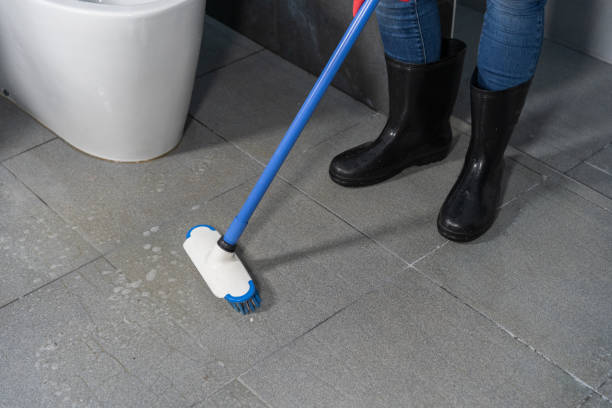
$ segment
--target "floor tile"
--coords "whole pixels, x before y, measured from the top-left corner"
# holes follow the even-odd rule
[[[576,407],[590,392],[561,370],[536,355],[482,316],[460,302],[413,270],[406,270],[404,275],[379,291],[370,293],[281,350],[257,364],[239,378],[272,406],[386,407],[397,406],[425,407],[438,406],[467,407]]]
[[[198,77],[212,70],[226,66],[253,53],[263,49],[262,47],[249,39],[227,27],[210,16],[206,16],[199,62],[197,73]]]
[[[538,160],[533,157],[526,154],[511,146],[506,149],[506,154],[511,156],[514,160],[526,167],[542,175],[542,179],[555,184],[571,192],[580,196],[591,203],[605,210],[612,212],[612,199],[586,185]]]
[[[577,408],[612,408],[612,402],[611,402],[600,397],[600,396],[595,395],[590,398],[582,405],[581,405]]]
[[[592,165],[588,162],[585,162],[567,172],[566,174],[612,199],[612,173],[605,172],[600,168]]]
[[[56,137],[53,133],[41,125],[6,98],[0,96],[0,161],[16,155],[28,149],[52,139]]]
[[[461,169],[469,140],[465,135],[458,138],[449,157],[444,161],[427,166],[412,168],[381,184],[362,188],[347,188],[337,185],[330,180],[328,173],[329,164],[333,157],[346,149],[375,138],[384,126],[386,119],[381,115],[375,115],[358,125],[318,145],[286,163],[281,175],[368,236],[390,249],[409,262],[413,262],[447,241],[437,233],[436,222],[438,211]],[[540,176],[509,159],[504,181],[504,202],[509,200],[540,182]]]
[[[589,158],[583,163],[566,173],[569,175],[569,176],[605,195],[612,199],[612,143]]]
[[[249,316],[239,315],[223,301],[213,297],[181,248],[186,229],[195,223],[229,220],[247,193],[246,188],[233,190],[150,231],[148,235],[121,247],[107,256],[108,260],[98,260],[0,310],[0,363],[9,369],[0,371],[0,381],[10,392],[4,393],[0,405],[39,406],[45,403],[55,406],[57,401],[90,401],[108,406],[163,406],[160,397],[169,406],[188,406],[213,394],[256,361],[273,352],[369,291],[401,272],[405,265],[285,183],[276,183],[241,243],[240,255],[257,282],[263,301],[262,311]]]
[[[241,239],[237,252],[253,277],[264,301],[260,311],[243,317],[210,292],[182,249],[185,232],[193,225],[207,223],[226,230],[316,79],[207,16],[196,87],[185,137],[177,149],[160,159],[140,164],[117,164],[94,159],[75,151],[5,99],[0,98],[0,378],[0,407],[279,407],[292,406],[377,407],[400,406],[612,408],[612,274],[612,202],[609,191],[612,158],[610,144],[610,67],[547,41],[522,120],[506,153],[503,206],[493,230],[473,243],[459,245],[440,238],[434,225],[438,210],[460,169],[469,139],[469,77],[475,62],[482,14],[458,8],[457,36],[470,44],[453,126],[456,139],[450,156],[443,162],[408,170],[381,185],[358,189],[341,188],[330,181],[327,170],[333,155],[377,136],[387,119],[332,88],[327,93]],[[248,7],[236,7],[240,19],[249,20]]]
[[[252,183],[246,184],[175,218],[149,235],[107,255],[111,263],[122,270],[131,281],[143,280],[143,287],[153,295],[167,298],[181,308],[175,312],[189,320],[189,325],[204,344],[213,344],[223,337],[225,344],[219,344],[218,354],[232,356],[224,360],[228,367],[233,360],[238,366],[254,361],[281,344],[285,344],[326,318],[336,311],[403,269],[405,264],[285,183],[280,181],[274,183],[240,241],[239,256],[250,271],[263,300],[263,311],[253,316],[253,322],[239,315],[224,301],[214,298],[192,266],[182,248],[185,233],[192,225],[211,224],[223,232],[234,217],[246,197]],[[244,336],[245,329],[249,331],[249,336]]]
[[[267,406],[244,386],[237,381],[233,381],[219,392],[200,404],[195,405],[194,408],[226,408],[230,407],[235,408],[266,408]]]
[[[598,392],[606,397],[612,405],[612,368],[608,373],[607,377],[602,384],[597,390]],[[608,357],[610,357],[610,353],[608,353]]]
[[[612,117],[609,113],[609,108],[612,104],[612,66],[545,39],[537,71],[519,123],[516,127],[511,143],[515,147],[545,162],[560,171],[567,171],[592,155],[612,140]],[[455,111],[459,117],[469,121],[469,76],[475,64],[480,28],[482,24],[482,14],[465,7],[457,7],[456,37],[467,42],[469,49],[465,67],[462,86]]]
[[[0,165],[0,279],[0,307],[15,299],[76,268],[100,255],[79,235],[75,227],[65,222],[25,187],[5,168]]]
[[[586,160],[586,162],[592,165],[609,174],[612,174],[612,144],[610,144]]]
[[[99,250],[105,253],[122,243],[131,234],[145,232],[143,228],[158,225],[172,216],[175,212],[187,209],[198,202],[215,196],[247,180],[260,167],[239,151],[194,121],[189,121],[185,136],[179,147],[167,156],[153,161],[139,164],[113,163],[93,158],[78,152],[59,139],[45,144],[6,162],[6,166],[16,174],[66,220],[79,227],[79,231]]]
[[[0,358],[5,369],[0,370],[0,379],[5,391],[0,394],[0,406],[21,407],[45,406],[180,407],[187,407],[213,393],[233,377],[230,370],[182,326],[183,318],[179,315],[170,316],[170,308],[166,301],[145,291],[139,281],[127,282],[124,275],[104,260],[100,259],[4,308],[0,311],[0,319],[3,329],[0,333]]]
[[[612,276],[609,271],[612,260],[612,214],[554,183],[546,182],[504,207],[490,232],[482,238],[469,244],[449,244],[415,266],[423,272],[558,364],[596,389],[612,368]]]
[[[287,130],[315,81],[314,77],[268,51],[264,51],[222,69],[206,75],[198,80],[192,101],[191,113],[200,121],[262,162],[267,162]],[[371,110],[338,90],[330,88],[322,100],[319,107],[301,135],[290,157],[298,155],[305,149],[316,144],[357,123],[363,118],[372,114]]]

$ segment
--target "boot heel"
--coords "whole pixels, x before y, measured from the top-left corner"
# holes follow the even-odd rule
[[[446,149],[433,153],[429,154],[416,160],[413,165],[421,166],[444,160],[448,155],[450,153],[450,149]]]

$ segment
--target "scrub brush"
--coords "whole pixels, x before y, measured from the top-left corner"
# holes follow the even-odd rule
[[[226,299],[235,309],[243,314],[251,312],[260,306],[261,300],[253,282],[245,267],[235,252],[237,242],[247,225],[249,220],[314,111],[334,77],[380,0],[366,0],[352,21],[285,135],[244,204],[227,231],[223,236],[209,225],[198,225],[190,229],[183,246],[200,274],[216,297]]]

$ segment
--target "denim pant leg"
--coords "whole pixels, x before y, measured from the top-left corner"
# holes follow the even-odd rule
[[[376,10],[379,27],[384,47],[385,53],[392,58],[406,63],[421,64],[438,61],[440,57],[441,39],[441,27],[437,0],[381,0]]]
[[[547,0],[487,0],[487,6],[480,41],[478,56],[478,83],[480,87],[493,91],[505,90],[525,82],[534,76],[542,45],[544,22],[544,8]]]

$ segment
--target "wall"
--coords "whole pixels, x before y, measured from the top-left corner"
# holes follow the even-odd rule
[[[548,0],[546,11],[545,37],[609,63],[612,63],[612,0],[580,0],[576,1],[558,0]],[[474,8],[482,11],[485,7],[485,0],[459,0],[459,4]]]
[[[586,53],[606,62],[612,63],[612,0],[581,0],[577,1],[557,0],[549,0],[547,7],[547,20],[545,33],[547,37],[570,47]]]
[[[207,0],[207,13],[288,60],[310,72],[318,75],[327,61],[352,18],[352,0]],[[388,106],[384,55],[376,20],[372,17],[340,70],[333,85],[379,111],[388,112]],[[439,0],[444,29],[447,35],[451,33],[452,0]]]

